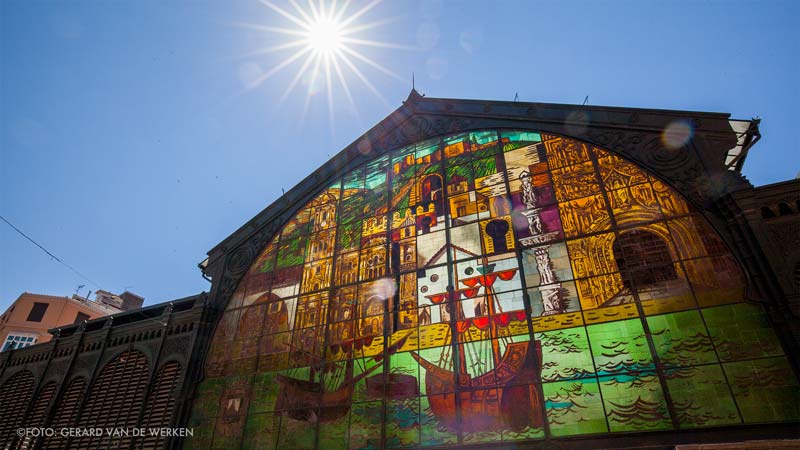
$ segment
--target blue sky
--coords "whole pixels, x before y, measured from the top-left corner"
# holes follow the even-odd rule
[[[366,56],[397,75],[397,79],[363,63],[356,64],[386,100],[379,99],[350,71],[343,72],[355,99],[352,108],[339,85],[334,83],[331,123],[325,83],[310,83],[306,76],[282,104],[280,100],[301,65],[299,60],[255,87],[253,82],[293,52],[252,53],[293,38],[242,25],[253,24],[294,29],[295,25],[258,1],[37,1],[7,0],[0,2],[0,112],[0,213],[45,247],[93,281],[83,280],[0,222],[0,312],[24,291],[68,296],[81,284],[116,292],[127,289],[145,296],[148,305],[209,289],[196,267],[208,250],[401,104],[411,88],[411,71],[416,73],[416,88],[427,96],[511,100],[517,92],[522,101],[581,103],[588,94],[590,104],[635,107],[730,112],[736,118],[762,117],[762,139],[749,155],[744,174],[757,186],[795,177],[800,169],[796,138],[800,44],[798,2],[736,1],[605,2],[465,1],[383,1],[355,21],[356,25],[392,19],[355,35],[361,38],[398,44],[405,48],[357,47]],[[354,1],[350,12],[365,4]]]

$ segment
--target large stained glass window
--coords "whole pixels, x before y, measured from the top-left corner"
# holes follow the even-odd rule
[[[800,419],[797,382],[761,307],[745,302],[741,268],[706,221],[668,185],[615,154],[571,139],[529,131],[493,130],[454,135],[391,151],[348,173],[325,188],[271,239],[232,297],[214,335],[191,424],[203,433],[187,443],[198,448],[360,449],[438,446],[783,421]]]

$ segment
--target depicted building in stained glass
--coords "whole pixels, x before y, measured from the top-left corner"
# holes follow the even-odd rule
[[[166,423],[193,428],[195,436],[155,441],[155,447],[211,449],[348,449],[485,447],[524,448],[668,447],[685,444],[796,437],[800,416],[797,339],[800,286],[800,184],[796,181],[754,189],[739,172],[749,149],[759,138],[757,121],[734,121],[724,114],[524,103],[429,99],[412,92],[404,105],[212,250],[202,269],[213,280],[210,294],[194,302],[189,339],[176,358]],[[146,420],[157,365],[165,362],[163,343],[147,352],[146,341],[124,345],[126,363],[140,357],[145,367],[135,426]],[[85,423],[84,414],[102,410],[93,383],[87,383],[71,423]],[[8,385],[28,367],[7,356],[0,381]],[[43,406],[41,425],[58,416],[60,394]],[[107,336],[97,358],[105,362],[124,350],[107,347]],[[679,143],[663,130],[677,125],[688,132]],[[63,448],[84,448],[103,444],[72,439]],[[72,362],[55,391],[68,390]],[[40,372],[31,381],[30,395],[41,392]],[[0,431],[11,430],[31,417],[29,413]],[[100,363],[85,378],[103,378]],[[152,449],[134,438],[124,445]],[[86,335],[87,330],[66,330],[68,335]]]

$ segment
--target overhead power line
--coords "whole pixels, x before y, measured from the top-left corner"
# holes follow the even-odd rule
[[[95,282],[79,271],[56,256],[44,247],[27,235],[4,217],[0,214],[0,218],[19,234],[29,241],[35,245],[53,259],[66,267],[74,273],[89,282],[97,288],[102,289],[99,284]]]

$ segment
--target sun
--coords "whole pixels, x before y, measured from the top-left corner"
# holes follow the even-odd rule
[[[406,46],[374,40],[360,34],[395,20],[390,18],[364,23],[359,23],[366,13],[377,6],[382,0],[373,0],[357,10],[349,10],[350,1],[343,1],[339,7],[336,2],[309,0],[305,9],[294,0],[288,0],[293,10],[279,6],[268,0],[261,0],[262,3],[282,18],[290,23],[289,28],[247,23],[240,26],[282,35],[288,38],[286,42],[257,50],[246,56],[279,52],[288,52],[287,56],[247,85],[247,89],[253,89],[277,73],[294,65],[300,65],[277,105],[282,105],[302,80],[306,80],[307,88],[303,113],[304,117],[315,88],[322,85],[327,97],[329,120],[333,131],[333,89],[341,89],[354,114],[358,115],[348,78],[355,77],[363,86],[387,105],[389,104],[369,79],[369,71],[376,71],[401,81],[407,81],[363,53],[359,48],[368,47],[390,49],[410,49]]]
[[[318,18],[310,27],[308,31],[308,46],[318,52],[329,55],[342,49],[342,42],[341,25],[330,18]]]

